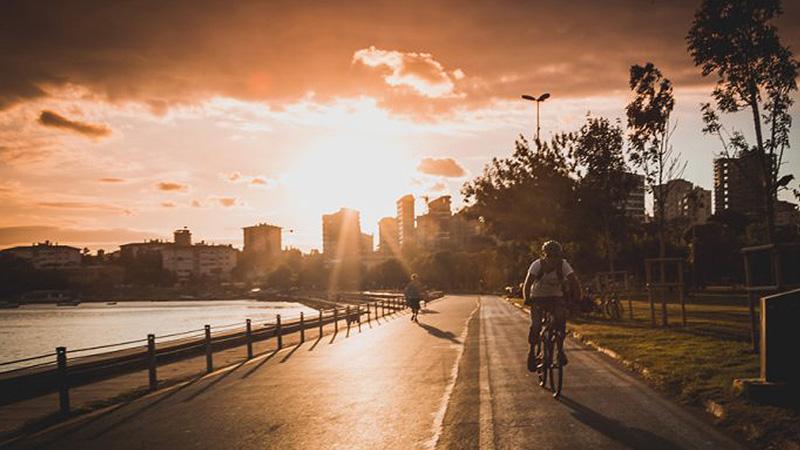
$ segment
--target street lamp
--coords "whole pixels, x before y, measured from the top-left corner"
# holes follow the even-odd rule
[[[525,94],[521,96],[522,99],[536,102],[536,140],[537,148],[541,147],[540,146],[540,134],[539,111],[539,104],[551,96],[549,93],[544,93],[538,97],[538,98],[534,96]]]

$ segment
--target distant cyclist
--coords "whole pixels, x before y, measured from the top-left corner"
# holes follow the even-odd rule
[[[411,274],[411,280],[405,288],[404,293],[406,302],[412,311],[411,321],[419,322],[417,317],[420,309],[420,304],[423,299],[423,290],[420,282],[419,282],[417,274]]]
[[[567,365],[567,359],[563,349],[563,342],[566,332],[567,297],[580,294],[580,284],[572,267],[564,258],[563,249],[560,243],[551,240],[544,243],[542,247],[542,257],[534,261],[529,267],[522,291],[525,304],[531,306],[531,325],[529,333],[529,341],[530,347],[527,362],[528,370],[533,372],[540,362],[536,359],[535,348],[539,341],[544,310],[550,313],[553,319],[559,338],[557,343],[562,366]]]

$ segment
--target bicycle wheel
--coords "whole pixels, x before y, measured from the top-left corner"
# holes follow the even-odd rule
[[[614,320],[618,320],[621,316],[621,312],[619,307],[619,303],[614,301],[609,301],[606,305],[606,313],[608,317]]]
[[[551,385],[551,389],[553,392],[553,397],[558,398],[562,390],[563,384],[563,367],[560,362],[561,360],[561,352],[563,352],[563,348],[559,352],[555,343],[556,347],[556,355],[555,360],[557,361],[553,364],[554,368],[551,372],[551,376],[550,380]],[[558,339],[558,336],[556,335],[555,339]]]
[[[555,365],[553,361],[553,357],[555,352],[555,348],[554,334],[548,329],[546,333],[546,339],[545,344],[546,350],[546,360],[544,361],[545,371],[549,380],[549,389],[554,392],[556,387],[554,378],[555,372]]]
[[[546,387],[547,379],[547,373],[544,362],[546,359],[546,353],[545,349],[546,347],[543,343],[544,336],[540,334],[540,338],[536,346],[536,353],[538,360],[542,362],[537,366],[537,374],[540,387]]]

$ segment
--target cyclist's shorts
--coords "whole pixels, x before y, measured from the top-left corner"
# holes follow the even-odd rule
[[[532,305],[546,309],[551,309],[558,306],[566,306],[566,299],[563,297],[535,297],[531,299]]]

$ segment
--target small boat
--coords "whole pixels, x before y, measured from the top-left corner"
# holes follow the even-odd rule
[[[117,302],[107,302],[106,305],[113,306],[113,305],[117,305]]]

